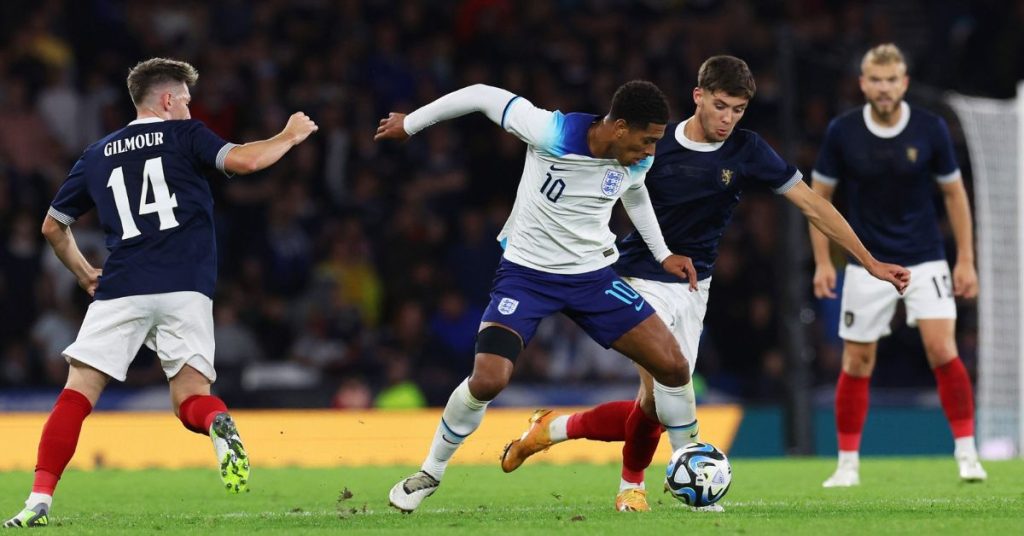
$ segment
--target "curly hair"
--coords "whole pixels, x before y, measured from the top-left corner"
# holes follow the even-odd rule
[[[756,86],[753,75],[748,66],[743,60],[733,56],[725,55],[717,55],[709,58],[701,65],[698,75],[698,87],[711,93],[722,91],[731,96],[752,99],[756,91]]]
[[[167,83],[175,82],[179,83],[183,82],[192,87],[198,79],[198,72],[190,63],[164,58],[151,58],[135,65],[129,72],[127,79],[127,85],[133,103],[137,106],[141,105],[152,88]]]
[[[614,120],[621,119],[625,121],[630,128],[645,128],[650,124],[668,124],[669,108],[667,99],[660,89],[654,84],[648,81],[640,80],[634,80],[624,84],[617,89],[613,97],[609,117]]]

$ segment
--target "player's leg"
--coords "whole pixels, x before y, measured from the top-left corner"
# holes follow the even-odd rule
[[[958,355],[954,337],[955,319],[919,319],[918,324],[928,360],[936,379],[940,401],[954,437],[954,455],[957,462],[961,479],[968,482],[981,482],[988,477],[980,462],[976,447],[974,433],[974,404],[973,391],[968,373]]]
[[[207,368],[196,358],[180,368],[169,381],[171,401],[176,415],[186,429],[197,434],[209,436],[215,453],[223,485],[229,493],[237,493],[248,492],[251,469],[249,457],[238,432],[237,427],[224,402],[218,397],[210,393],[211,379],[195,367]]]
[[[646,299],[610,269],[587,274],[588,282],[577,286],[567,298],[568,302],[566,313],[598,343],[617,350],[651,373],[654,379],[653,391],[659,420],[666,428],[673,446],[682,446],[697,436],[695,401],[691,382],[689,365],[673,335]]]
[[[955,338],[956,306],[951,286],[951,276],[948,263],[941,260],[921,264],[912,268],[916,285],[912,283],[905,298],[908,325],[919,327],[927,359],[936,379],[940,401],[951,428],[955,445],[954,451],[961,479],[970,482],[984,481],[987,476],[979,461],[974,438],[974,396],[969,376],[958,354]]]
[[[615,502],[616,510],[622,512],[649,511],[644,480],[646,468],[650,465],[664,429],[658,419],[653,392],[654,379],[644,368],[637,365],[641,383],[637,399],[632,402],[624,423],[624,442],[622,452],[622,464],[619,487]]]
[[[514,360],[522,350],[523,344],[520,334],[505,326],[485,321],[478,332],[474,365],[472,375],[455,388],[446,405],[426,458],[419,471],[395,484],[389,494],[390,505],[406,513],[412,513],[425,498],[433,494],[439,486],[450,460],[466,438],[476,430],[482,421],[487,406],[504,388],[511,377]]]
[[[136,354],[150,325],[146,311],[134,296],[112,300],[98,300],[90,304],[75,342],[62,353],[69,364],[68,379],[43,428],[37,455],[37,463],[32,492],[26,502],[26,508],[5,523],[5,527],[41,526],[46,524],[56,486],[76,449],[83,423],[92,410],[110,379],[124,380],[128,367]]]
[[[673,449],[682,447],[698,438],[695,397],[691,380],[689,363],[672,334],[662,320],[656,315],[652,315],[614,341],[612,346],[649,372],[653,378],[652,388],[658,419],[666,429]]]
[[[69,370],[68,379],[63,390],[59,395],[43,428],[37,453],[37,460],[32,491],[25,503],[25,509],[4,523],[4,527],[23,527],[46,526],[48,522],[48,513],[52,505],[52,498],[59,480],[75,452],[84,420],[91,412],[109,379],[106,374],[76,361],[71,361]]]
[[[522,435],[506,444],[500,459],[500,464],[504,472],[511,472],[517,469],[531,456],[544,451],[554,445],[570,439],[587,439],[608,442],[623,441],[625,437],[625,423],[635,404],[636,400],[623,400],[604,403],[589,409],[569,415],[546,409],[537,409],[529,419],[529,426]]]
[[[859,484],[859,448],[869,406],[869,385],[875,362],[878,339],[890,333],[889,325],[899,298],[898,293],[887,283],[875,279],[862,267],[848,264],[844,277],[839,335],[844,341],[841,372],[836,385],[835,404],[835,417],[838,446],[838,461],[836,471],[823,483],[823,487],[847,487]]]
[[[483,418],[487,406],[504,388],[511,377],[515,359],[533,336],[540,321],[564,307],[564,301],[561,297],[563,284],[556,276],[527,268],[503,260],[496,274],[489,304],[482,317],[476,340],[474,367],[470,377],[465,380],[455,389],[447,402],[427,456],[419,471],[401,480],[391,488],[389,495],[390,505],[409,514],[427,497],[433,494],[439,486],[451,458],[466,438],[477,429]]]
[[[699,282],[697,292],[690,292],[688,285],[677,283],[667,283],[627,277],[627,281],[656,309],[658,315],[668,327],[687,360],[690,374],[694,372],[701,333],[708,302],[711,282],[710,278]],[[644,471],[650,465],[659,442],[662,428],[658,420],[655,400],[653,395],[654,379],[647,371],[640,368],[641,388],[636,404],[626,421],[626,437],[623,452],[623,466],[621,487],[631,483],[642,482]]]
[[[153,295],[154,326],[144,343],[156,352],[169,383],[172,407],[185,428],[195,433],[209,436],[215,453],[223,485],[229,493],[247,492],[250,479],[250,461],[236,426],[224,402],[218,397],[211,394],[211,385],[216,379],[214,364],[215,346],[212,301],[208,296],[197,292],[175,292]]]
[[[847,487],[859,484],[859,451],[863,428],[869,408],[869,389],[870,379],[876,360],[877,343],[867,343],[851,341],[844,341],[841,373],[837,382],[834,407],[838,447],[838,462],[836,471],[823,483],[823,487]]]

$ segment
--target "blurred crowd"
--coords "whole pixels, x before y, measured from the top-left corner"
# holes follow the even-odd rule
[[[82,148],[135,118],[123,81],[130,66],[150,56],[167,56],[192,62],[200,71],[191,113],[229,141],[242,142],[274,135],[293,111],[305,111],[321,125],[318,133],[269,170],[242,178],[210,177],[216,203],[220,277],[215,309],[219,392],[234,405],[306,405],[404,407],[439,404],[472,367],[474,335],[501,252],[494,238],[508,214],[522,167],[524,145],[480,116],[436,125],[401,146],[372,142],[378,120],[389,111],[408,111],[460,86],[481,82],[504,87],[548,109],[602,113],[619,83],[636,78],[652,79],[669,95],[675,120],[689,116],[698,65],[709,55],[728,52],[749,61],[759,88],[741,127],[757,130],[808,174],[829,118],[862,102],[856,82],[858,60],[869,46],[888,40],[901,44],[911,63],[911,101],[939,110],[942,89],[1008,98],[1024,72],[1024,2],[777,0],[691,0],[425,1],[345,0],[191,1],[42,0],[4,2],[0,13],[0,388],[60,386],[67,372],[59,353],[75,336],[88,301],[38,233],[49,202]],[[766,191],[748,191],[721,246],[697,369],[708,393],[745,400],[778,400],[787,371],[780,336],[779,286],[788,274],[778,273],[780,200]],[[595,344],[563,316],[548,320],[517,364],[514,383],[566,385],[634,382],[635,370],[624,358]],[[899,329],[882,343],[876,385],[930,385],[931,379],[916,334]],[[822,304],[813,327],[815,382],[832,384],[840,366],[834,305]],[[71,227],[80,247],[96,265],[105,257],[102,233],[93,213]],[[164,382],[155,358],[144,349],[128,378],[132,386]],[[972,367],[976,328],[971,304],[963,304],[958,334],[961,353]],[[613,223],[617,233],[628,232],[629,222],[620,212]],[[788,108],[796,132],[780,131]],[[966,151],[958,140],[962,166],[969,179]]]

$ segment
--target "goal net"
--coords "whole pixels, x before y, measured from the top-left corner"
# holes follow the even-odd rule
[[[1015,100],[998,100],[951,94],[947,99],[959,118],[968,145],[974,182],[974,198],[980,291],[978,304],[979,322],[977,401],[977,438],[982,456],[991,459],[1007,458],[1024,454],[1024,370],[1021,357],[1024,346],[1024,205],[1024,114],[1024,82],[1021,82]]]

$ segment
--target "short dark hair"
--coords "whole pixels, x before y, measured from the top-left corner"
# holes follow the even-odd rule
[[[667,98],[657,86],[649,81],[639,80],[634,80],[624,84],[618,88],[613,97],[609,116],[612,120],[623,119],[630,128],[646,128],[650,123],[663,125],[668,123],[669,109]]]
[[[141,105],[152,88],[159,85],[171,82],[183,82],[192,87],[198,79],[198,72],[190,63],[166,58],[152,58],[136,64],[129,72],[127,79],[127,85],[133,103],[137,106]]]
[[[752,99],[756,91],[756,86],[753,75],[745,62],[737,57],[726,55],[717,55],[709,58],[701,65],[698,75],[698,87],[710,92],[723,91],[730,96]]]

